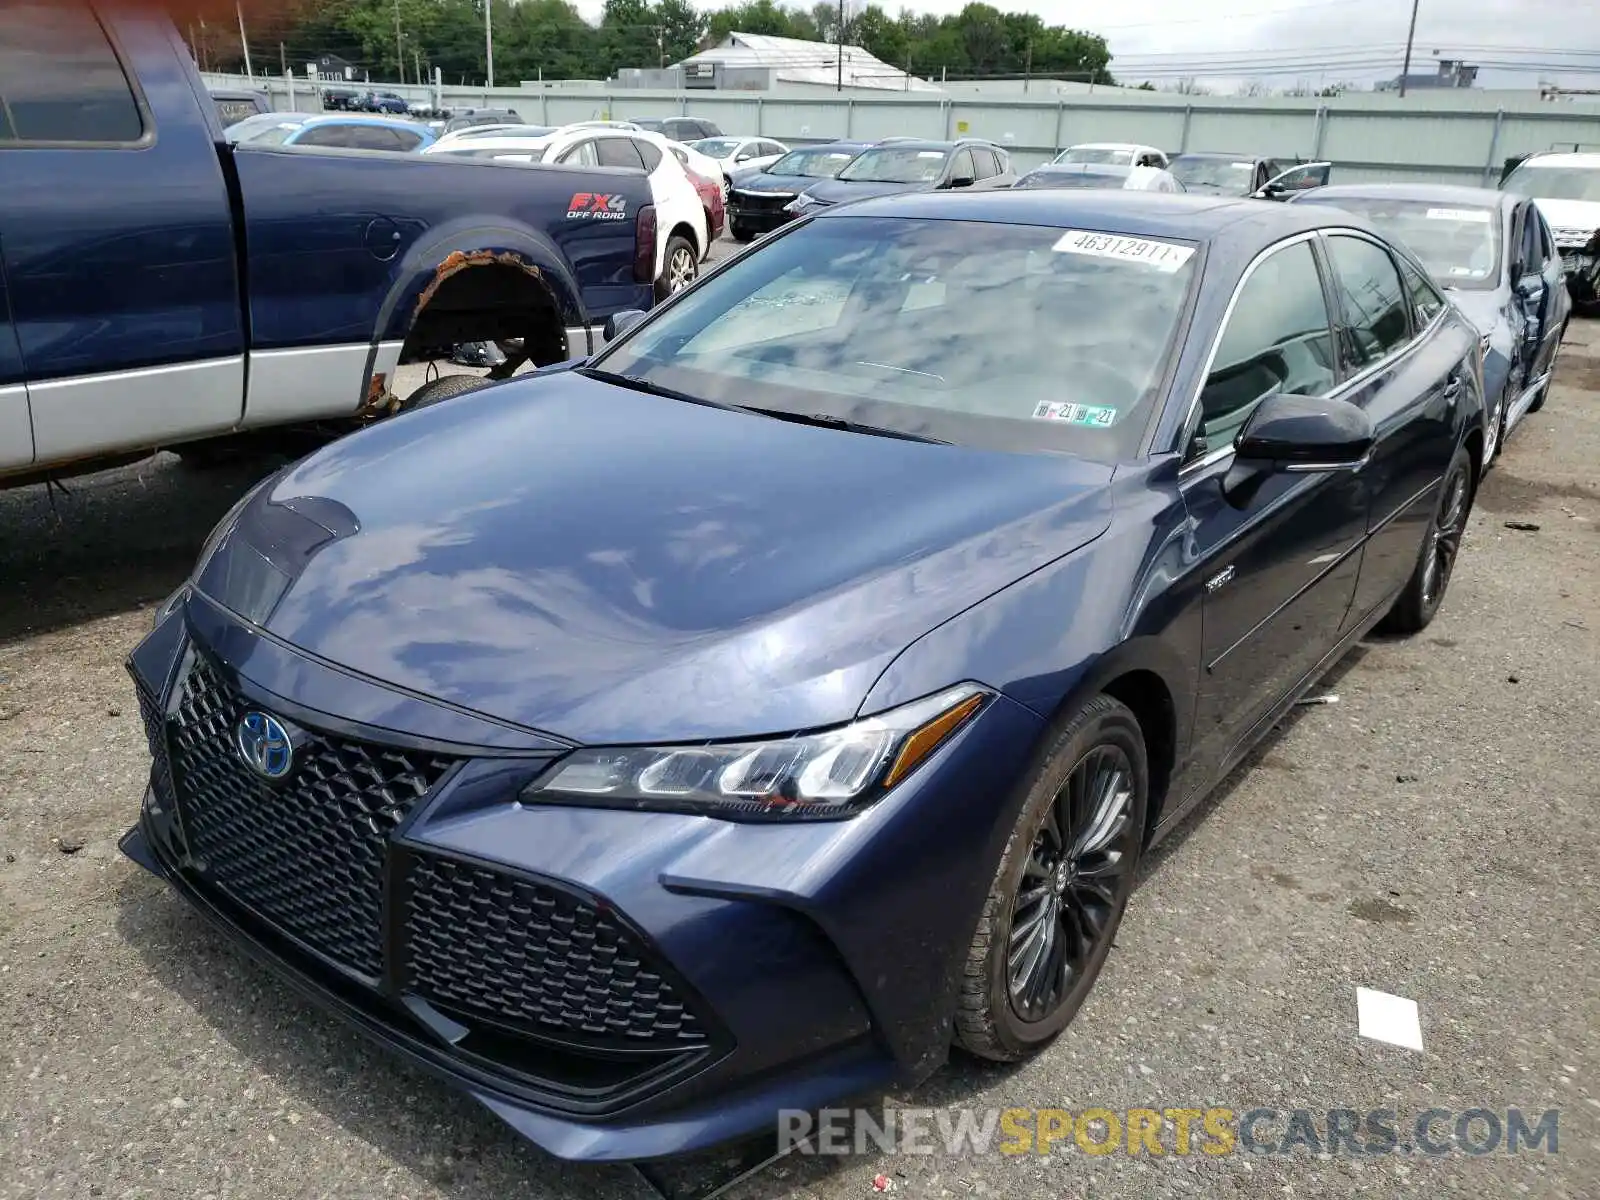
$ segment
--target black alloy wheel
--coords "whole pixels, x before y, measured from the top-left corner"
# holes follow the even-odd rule
[[[1013,905],[1007,964],[1008,989],[1013,1010],[1023,1022],[1045,1021],[1086,972],[1097,948],[1119,908],[1122,880],[1137,857],[1130,815],[1133,799],[1132,767],[1124,750],[1113,745],[1100,745],[1079,762],[1045,814],[1023,867],[1022,886]]]
[[[1426,627],[1438,612],[1453,574],[1473,501],[1473,476],[1466,448],[1457,449],[1441,486],[1435,514],[1425,534],[1414,571],[1404,590],[1375,631],[1385,634],[1413,634]]]
[[[1143,733],[1133,712],[1112,697],[1101,695],[1058,720],[1031,780],[974,934],[956,1020],[957,1042],[974,1055],[998,1061],[1019,1061],[1048,1043],[1070,1022],[1086,998],[1108,954],[1131,893],[1146,833],[1149,780]]]

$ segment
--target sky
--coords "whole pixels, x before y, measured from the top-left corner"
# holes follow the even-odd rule
[[[1231,90],[1245,77],[1270,68],[1279,72],[1263,80],[1280,89],[1300,83],[1369,82],[1399,74],[1411,11],[1405,0],[1114,0],[988,0],[997,7],[1035,12],[1048,24],[1072,26],[1104,35],[1113,53],[1112,71],[1122,80],[1170,83],[1188,73],[1218,92]],[[1420,0],[1412,72],[1433,72],[1433,51],[1482,63],[1479,86],[1534,88],[1542,81],[1600,89],[1600,0]],[[967,0],[916,0],[907,7],[941,15],[960,11]],[[579,0],[585,15],[597,16],[600,0]],[[877,0],[889,12],[899,11],[901,0]],[[1510,70],[1499,63],[1537,66],[1538,70]]]

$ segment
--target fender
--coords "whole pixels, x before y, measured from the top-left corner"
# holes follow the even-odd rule
[[[394,280],[377,314],[367,361],[362,394],[366,396],[371,388],[381,346],[385,343],[404,343],[427,294],[451,273],[453,255],[471,259],[513,255],[512,262],[536,277],[550,293],[565,328],[586,328],[589,322],[580,298],[579,289],[550,237],[533,229],[481,224],[479,218],[468,217],[436,226],[407,250],[394,274]]]

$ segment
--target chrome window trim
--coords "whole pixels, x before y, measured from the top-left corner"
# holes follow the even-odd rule
[[[1192,437],[1201,403],[1201,396],[1240,295],[1258,267],[1275,253],[1301,242],[1314,242],[1328,236],[1353,236],[1377,246],[1394,258],[1389,247],[1360,229],[1335,226],[1306,231],[1275,243],[1260,252],[1246,267],[1223,314],[1196,384],[1187,414],[1179,430],[1178,444],[1171,452],[1181,453]],[[1312,398],[1336,399],[1363,386],[1378,374],[1387,370],[1421,344],[1445,318],[1452,306],[1448,297],[1440,296],[1445,302],[1427,326],[1413,331],[1409,339],[1382,359],[1368,365],[1333,388]],[[1235,454],[1232,442],[1179,467],[1179,479],[1201,471]],[[1330,328],[1337,339],[1337,323],[1330,311]],[[1408,308],[1414,316],[1415,310],[1407,293]]]

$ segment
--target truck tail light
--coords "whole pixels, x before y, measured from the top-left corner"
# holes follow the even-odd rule
[[[653,283],[655,276],[654,266],[657,235],[657,215],[654,205],[646,205],[639,210],[636,223],[636,243],[634,265],[634,279],[640,283]]]

